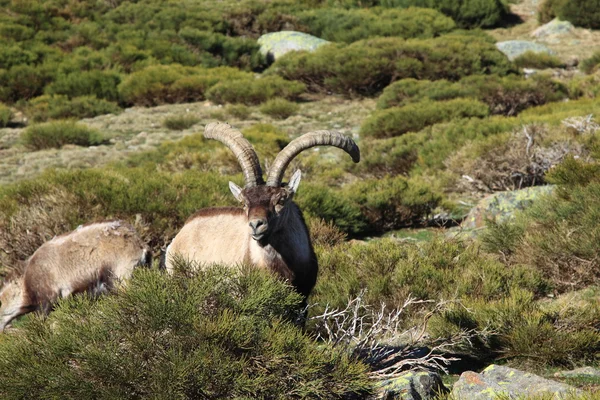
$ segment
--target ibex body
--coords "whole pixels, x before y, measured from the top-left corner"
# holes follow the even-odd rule
[[[286,168],[294,157],[302,151],[314,146],[325,145],[338,147],[350,154],[355,162],[360,161],[359,149],[352,140],[336,132],[320,131],[308,133],[294,140],[277,155],[268,173],[267,182],[263,181],[262,172],[258,158],[251,145],[238,131],[225,124],[212,123],[206,126],[204,137],[220,140],[233,151],[242,168],[246,183],[243,189],[230,181],[229,186],[232,193],[244,208],[210,208],[201,210],[189,218],[167,249],[165,256],[166,271],[172,271],[175,256],[200,263],[249,264],[272,271],[288,281],[306,298],[316,283],[318,264],[311,242],[308,230],[299,208],[292,200],[297,191],[301,176],[300,171],[295,172],[287,185],[283,186],[281,182]]]
[[[130,277],[134,268],[139,265],[149,264],[151,255],[148,247],[137,234],[132,226],[122,221],[109,221],[81,226],[74,231],[54,238],[41,246],[24,264],[23,270],[8,277],[0,293],[0,332],[16,317],[35,310],[40,310],[46,313],[50,312],[53,303],[72,294],[86,291],[95,294],[100,294],[109,290],[119,281]]]

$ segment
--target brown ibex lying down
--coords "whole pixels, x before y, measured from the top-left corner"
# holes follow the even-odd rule
[[[306,298],[316,283],[318,264],[311,242],[308,230],[300,210],[292,200],[297,191],[301,176],[300,171],[295,172],[286,187],[281,185],[286,166],[302,151],[315,146],[324,145],[337,147],[347,152],[356,163],[360,160],[360,152],[353,140],[336,132],[318,131],[308,133],[290,142],[277,156],[269,169],[265,184],[258,158],[251,144],[236,130],[227,124],[211,123],[205,127],[204,137],[220,141],[230,148],[241,166],[245,179],[244,189],[229,181],[229,188],[237,200],[243,204],[243,208],[224,207],[203,209],[191,216],[167,248],[164,261],[167,271],[172,272],[175,256],[200,263],[249,264],[272,271],[287,280]]]
[[[37,310],[49,313],[53,304],[59,299],[80,292],[89,292],[93,294],[100,294],[109,290],[120,280],[129,278],[136,266],[150,263],[151,254],[148,247],[141,239],[132,226],[122,221],[108,221],[81,226],[69,233],[56,237],[40,246],[24,264],[21,271],[13,271],[7,278],[0,292],[0,333],[17,316]]]

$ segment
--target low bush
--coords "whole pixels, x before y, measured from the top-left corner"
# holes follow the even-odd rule
[[[595,52],[592,56],[582,61],[579,65],[580,69],[586,73],[589,74],[595,73],[599,69],[600,65],[600,52]]]
[[[119,94],[117,88],[122,79],[120,73],[109,71],[102,71],[94,70],[92,71],[79,71],[66,74],[59,74],[56,78],[56,80],[45,88],[45,92],[48,94],[66,95],[70,98],[82,96],[93,96],[110,101],[119,102]]]
[[[52,79],[53,73],[42,67],[35,67],[27,65],[17,65],[8,70],[0,70],[0,101],[8,103],[14,103],[20,100],[27,100],[42,95],[44,88]]]
[[[358,41],[349,45],[341,44],[330,44],[319,48],[314,52],[291,52],[278,59],[270,68],[270,73],[275,73],[287,79],[304,82],[311,91],[328,91],[349,95],[372,95],[377,93],[395,80],[408,78],[437,80],[444,79],[455,81],[469,75],[480,74],[495,74],[504,75],[515,72],[515,68],[501,52],[485,37],[451,34],[433,39],[419,39],[377,38]]]
[[[174,116],[168,117],[163,120],[163,124],[167,129],[174,130],[183,130],[188,129],[200,121],[199,118],[189,115],[185,115],[181,116]]]
[[[251,115],[252,111],[249,107],[243,104],[229,104],[226,108],[226,112],[233,117],[242,120],[248,119]]]
[[[299,22],[307,26],[309,33],[323,39],[335,42],[342,42],[351,43],[355,41],[375,37],[430,38],[439,36],[452,31],[455,27],[454,21],[437,11],[431,9],[410,7],[406,9],[385,9],[381,8],[359,9],[323,8],[303,12],[298,14]]]
[[[4,104],[0,103],[0,127],[6,127],[9,123],[12,117],[12,110]]]
[[[548,68],[565,68],[566,64],[559,58],[553,55],[543,52],[539,52],[527,51],[514,59],[513,61],[518,67],[523,68],[545,69]]]
[[[388,7],[408,7],[412,6],[421,7],[432,8],[440,11],[454,20],[460,28],[487,28],[499,26],[506,22],[509,12],[506,2],[499,0],[458,0],[380,0],[381,4]]]
[[[223,67],[209,69],[188,67],[184,67],[180,65],[163,65],[159,66],[150,66],[127,76],[119,86],[119,94],[125,103],[144,106],[153,106],[161,104],[198,101],[205,99],[207,89],[221,81],[230,81],[240,79],[249,78],[249,74],[233,68]]]
[[[99,132],[84,125],[71,121],[57,121],[29,126],[21,135],[21,139],[24,145],[33,150],[39,150],[51,148],[59,148],[66,144],[72,144],[82,146],[89,146],[98,145],[104,143],[105,139]]]
[[[544,0],[538,5],[537,16],[538,22],[542,24],[548,23],[552,20],[557,17],[557,10],[561,7],[565,0]]]
[[[231,103],[239,103],[247,105],[256,105],[277,97],[288,99],[294,99],[305,91],[305,85],[299,82],[288,81],[277,76],[268,76],[260,78],[253,78],[249,77],[245,79],[233,80],[222,80],[207,91],[207,98],[212,101],[218,104]]]
[[[594,29],[600,28],[600,9],[596,0],[567,0],[559,3],[556,9],[557,16],[561,19],[571,22],[573,25],[585,28]]]
[[[461,97],[467,97],[474,98],[487,104],[492,114],[514,115],[527,108],[566,98],[569,94],[566,86],[543,75],[536,76],[528,79],[512,75],[504,77],[479,75],[466,77],[457,82],[451,82],[444,80],[435,81],[408,79],[400,80],[386,87],[379,99],[377,105],[378,110],[405,105],[424,100],[448,100]]]
[[[112,102],[92,96],[87,96],[75,97],[70,99],[66,96],[60,95],[44,95],[30,100],[25,107],[25,113],[29,118],[35,122],[43,122],[52,119],[68,119],[73,118],[77,119],[90,118],[100,115],[107,114],[116,114],[120,113],[121,109],[116,103]]]
[[[19,334],[7,336],[0,344],[0,392],[4,398],[13,399],[29,396],[37,398],[74,397],[85,399],[103,399],[141,397],[194,399],[203,396],[218,398],[336,398],[369,396],[372,385],[365,365],[350,358],[347,353],[317,342],[288,321],[299,308],[300,298],[289,287],[267,273],[248,268],[239,273],[215,267],[203,272],[191,272],[191,265],[181,264],[177,273],[173,276],[154,270],[137,270],[126,289],[94,301],[88,297],[79,296],[62,301],[46,320],[30,315],[19,328]]]
[[[267,101],[260,106],[260,111],[264,114],[276,119],[286,119],[291,116],[297,113],[300,108],[298,104],[281,98],[274,98]]]
[[[587,164],[572,158],[568,158],[547,174],[547,181],[561,185],[554,195],[545,196],[543,201],[536,202],[513,222],[507,222],[508,227],[501,227],[490,231],[482,240],[490,247],[510,255],[509,263],[532,266],[542,272],[558,291],[570,290],[598,284],[600,280],[600,274],[597,262],[600,257],[600,229],[593,223],[600,214],[600,183],[597,178],[600,168],[597,163]],[[506,239],[500,241],[497,236],[508,232],[514,235],[510,240]],[[498,249],[499,244],[507,242],[508,249]]]
[[[482,118],[489,114],[489,110],[488,106],[476,100],[470,99],[455,99],[442,102],[424,101],[407,105],[403,107],[396,107],[384,110],[377,111],[367,118],[361,127],[361,136],[379,138],[398,136],[411,131],[414,132],[419,131],[428,126],[438,123],[455,119],[475,117]]]

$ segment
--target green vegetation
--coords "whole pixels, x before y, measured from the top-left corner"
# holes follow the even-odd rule
[[[90,146],[103,144],[106,140],[98,131],[91,129],[84,125],[79,124],[72,121],[56,121],[54,122],[45,123],[30,126],[24,131],[21,138],[25,146],[34,150],[39,150],[51,148],[59,148],[66,144],[72,144],[82,146]]]
[[[591,74],[597,71],[600,65],[600,52],[595,52],[591,57],[584,60],[579,65],[580,69],[586,73]]]
[[[577,26],[592,29],[596,29],[600,28],[600,11],[597,2],[594,0],[546,0],[539,5],[538,14],[538,20],[541,22],[547,22],[556,17],[570,22]]]
[[[87,399],[142,398],[171,398],[192,399],[204,396],[219,398],[320,398],[331,399],[367,395],[371,390],[372,382],[367,377],[365,365],[351,358],[344,352],[316,342],[289,322],[299,308],[300,298],[287,286],[265,272],[249,268],[238,274],[225,268],[213,268],[203,272],[191,272],[189,265],[181,264],[181,271],[172,276],[153,270],[139,270],[128,284],[126,289],[94,301],[87,297],[72,298],[61,302],[47,321],[31,315],[27,317],[18,334],[10,336],[0,342],[0,392],[3,398],[14,399],[30,396],[37,398],[62,397]]]
[[[25,108],[26,114],[35,122],[43,122],[52,119],[92,118],[99,115],[108,114],[117,114],[121,112],[121,108],[116,103],[112,102],[92,96],[84,96],[69,98],[63,95],[43,95],[30,100]]]
[[[299,109],[299,105],[293,102],[283,99],[279,98],[275,98],[265,102],[265,103],[260,106],[260,110],[262,113],[277,119],[285,119],[297,113]]]
[[[6,127],[10,121],[12,117],[13,114],[11,109],[5,105],[1,103],[0,104],[0,127]]]
[[[457,34],[451,34],[432,39],[418,39],[378,38],[358,41],[348,45],[342,44],[331,44],[322,46],[313,53],[301,52],[292,52],[278,59],[270,69],[271,73],[275,73],[289,80],[297,80],[305,83],[310,91],[329,91],[346,95],[373,95],[378,93],[395,80],[410,78],[435,80],[444,79],[455,81],[469,75],[482,74],[493,74],[504,75],[516,72],[515,68],[507,59],[486,37]]]
[[[174,116],[166,118],[163,122],[163,124],[167,129],[174,130],[184,130],[189,128],[199,122],[199,119],[193,116],[189,115],[185,115],[183,116]]]
[[[222,80],[208,91],[207,96],[208,99],[218,104],[231,103],[239,103],[247,105],[256,105],[277,97],[288,99],[293,99],[305,91],[305,85],[299,82],[293,82],[287,81],[277,76],[268,76],[263,78],[257,79],[248,76],[246,79],[230,80]]]
[[[514,63],[521,68],[533,68],[537,69],[554,68],[565,68],[565,63],[557,57],[548,53],[528,51],[519,56],[514,59]]]

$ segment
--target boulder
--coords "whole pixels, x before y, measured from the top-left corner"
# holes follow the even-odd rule
[[[529,51],[537,53],[541,53],[554,54],[554,52],[544,45],[529,41],[519,40],[509,40],[511,41],[497,42],[495,46],[511,60],[513,60],[517,57]]]
[[[461,224],[461,228],[466,229],[471,229],[480,228],[485,226],[486,220],[491,219],[497,222],[503,222],[514,217],[516,211],[524,209],[539,197],[553,192],[555,188],[552,184],[545,186],[536,186],[512,191],[498,192],[485,197],[473,208],[469,212],[467,216]]]
[[[409,400],[422,400],[433,399],[442,394],[450,392],[443,384],[442,380],[439,374],[435,372],[419,371],[421,372],[407,372],[400,375],[399,377],[382,381],[378,385],[378,392],[377,399],[388,400],[398,399]]]
[[[600,378],[600,369],[589,366],[583,367],[572,370],[556,372],[553,377],[562,378]]]
[[[546,396],[543,398],[563,399],[573,395],[582,395],[581,391],[572,386],[543,378],[539,376],[508,367],[496,365],[490,365],[480,374],[470,371],[463,373],[458,381],[454,384],[451,396],[457,399],[488,400],[497,399],[499,395],[509,399],[521,398],[524,396]]]
[[[276,60],[283,55],[291,51],[307,51],[311,52],[315,50],[319,47],[330,42],[308,34],[294,31],[283,31],[279,32],[274,32],[262,35],[258,40],[258,44],[260,45],[260,51],[271,62]]]
[[[539,27],[531,33],[531,37],[532,36],[539,39],[549,37],[558,36],[562,36],[570,33],[573,31],[574,27],[572,23],[567,21],[562,21],[557,18]]]

